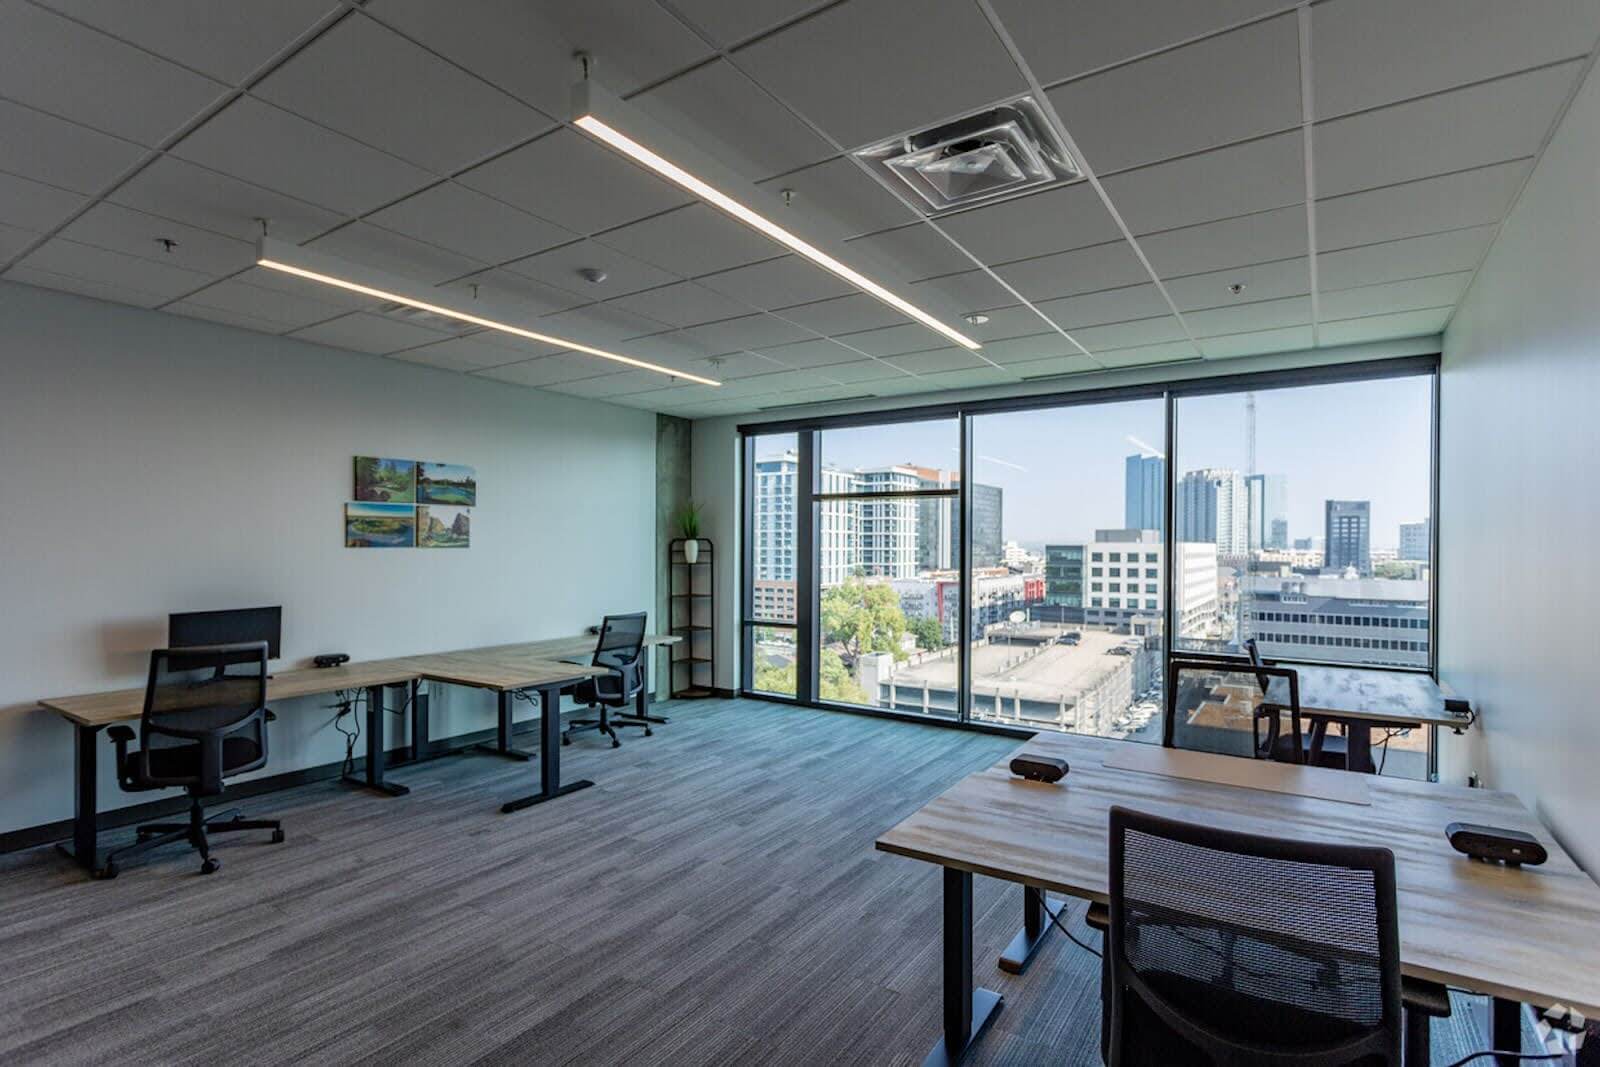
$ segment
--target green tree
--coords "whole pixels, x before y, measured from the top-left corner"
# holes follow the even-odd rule
[[[935,651],[945,646],[943,631],[938,620],[930,617],[919,617],[908,620],[907,629],[913,636],[918,647],[926,651]]]
[[[836,643],[843,647],[845,656],[852,663],[864,653],[889,652],[901,661],[907,657],[900,644],[907,626],[897,593],[886,583],[865,581],[853,575],[843,583],[826,591],[821,598],[821,627],[825,643]]]
[[[859,704],[872,703],[868,695],[854,680],[839,653],[832,649],[823,649],[819,661],[819,695],[822,700]]]
[[[796,668],[793,661],[786,664],[763,664],[758,666],[755,672],[754,687],[756,691],[792,695],[796,694]]]

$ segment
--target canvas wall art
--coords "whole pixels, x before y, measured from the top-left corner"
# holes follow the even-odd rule
[[[394,503],[414,503],[417,499],[416,464],[410,460],[363,456],[356,456],[354,462],[354,498],[359,501]]]
[[[471,507],[476,505],[476,478],[474,468],[457,464],[430,462],[418,462],[416,473],[417,503],[422,504],[441,504],[462,507]]]
[[[346,547],[380,548],[385,547],[412,547],[416,544],[417,510],[413,504],[364,502],[345,504]]]
[[[417,547],[436,548],[465,548],[470,546],[470,511],[465,508],[440,505],[422,505],[417,507]]]

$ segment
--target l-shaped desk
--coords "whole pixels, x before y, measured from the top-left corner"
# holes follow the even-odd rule
[[[533,756],[512,746],[512,707],[517,693],[538,692],[541,704],[540,779],[538,792],[503,805],[503,811],[515,811],[591,785],[587,780],[563,784],[560,779],[560,692],[590,677],[605,673],[605,669],[570,661],[593,653],[594,635],[580,636],[353,663],[331,668],[300,668],[277,672],[268,679],[268,703],[332,693],[366,691],[366,762],[363,778],[347,780],[388,795],[404,795],[408,788],[385,781],[384,695],[387,688],[406,687],[412,694],[412,760],[428,757],[428,722],[415,698],[415,688],[423,680],[490,690],[498,695],[498,723],[494,753],[525,761]],[[107,726],[141,718],[145,693],[143,687],[41,700],[40,705],[63,716],[75,727],[74,816],[72,845],[61,849],[91,873],[99,869],[98,828],[98,733]],[[638,694],[634,716],[656,723],[665,720],[648,715],[648,684]],[[644,657],[652,647],[677,643],[680,637],[650,634],[646,637]],[[648,658],[641,668],[648,679]]]

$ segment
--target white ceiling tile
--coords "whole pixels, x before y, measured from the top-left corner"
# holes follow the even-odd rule
[[[911,352],[928,350],[939,347],[944,343],[942,337],[921,324],[907,323],[848,334],[837,337],[840,342],[866,354],[880,358]]]
[[[309,342],[374,354],[383,354],[416,347],[438,339],[440,334],[406,322],[397,321],[377,314],[357,312],[293,332],[290,336]]]
[[[521,258],[578,238],[575,233],[531,215],[494,198],[447,180],[369,216],[368,221],[383,227],[484,262],[495,263]]]
[[[371,20],[356,14],[342,21],[274,71],[251,90],[253,94],[364,143],[441,174],[450,173],[552,128],[550,119]]]
[[[1309,262],[1307,257],[1234,267],[1224,270],[1163,279],[1166,290],[1181,312],[1305,294],[1310,291]],[[1244,285],[1244,291],[1236,295],[1230,292],[1230,285]]]
[[[400,362],[429,367],[440,370],[458,373],[468,373],[482,368],[470,359],[450,351],[432,351],[439,346],[430,345],[388,354],[385,358]]]
[[[975,388],[1012,384],[1019,380],[1018,376],[1010,372],[987,365],[981,365],[976,367],[924,375],[920,380],[931,387],[933,391],[943,390]]]
[[[1149,282],[1149,274],[1125,240],[1004,265],[996,269],[997,273],[1029,300],[1034,301]]]
[[[765,349],[810,337],[807,331],[773,316],[762,314],[695,327],[682,331],[687,339],[704,347],[708,354],[718,354],[743,350]]]
[[[595,233],[688,203],[689,197],[670,184],[582,134],[565,127],[458,176],[459,182],[579,233]]]
[[[161,56],[170,59],[231,85],[238,83],[340,6],[332,0],[274,0],[270,3],[220,4],[212,0],[144,0],[131,4],[123,0],[42,0],[47,6]]]
[[[336,211],[357,215],[404,196],[433,181],[428,173],[405,162],[253,98],[241,97],[173,147],[172,154],[209,168]]]
[[[74,242],[57,237],[50,240],[18,262],[15,266],[123,288],[131,292],[151,294],[163,300],[170,300],[198,289],[212,280],[208,275]]]
[[[1092,357],[1079,353],[1071,355],[1059,356],[1012,365],[1010,369],[1022,380],[1026,381],[1092,372],[1104,369],[1100,363]]]
[[[825,230],[834,237],[845,239],[903,225],[921,218],[916,212],[848,159],[840,157],[771,179],[761,184],[769,191],[791,189],[794,195],[790,210],[803,216],[818,230]]]
[[[364,222],[354,222],[310,242],[306,246],[377,270],[433,285],[482,269],[487,264]]]
[[[938,226],[980,260],[991,265],[1117,240],[1122,232],[1089,183],[1080,182],[939,218]]]
[[[1070,332],[1077,328],[1158,316],[1168,313],[1170,309],[1153,282],[1039,302],[1036,307],[1058,325]]]
[[[248,268],[256,262],[255,247],[249,243],[110,203],[100,201],[61,231],[61,236],[81,243],[109,249],[210,275],[231,274]],[[176,242],[171,251],[165,250],[158,240],[163,238]]]
[[[563,246],[504,265],[507,271],[597,300],[605,299],[667,284],[679,280],[675,275],[592,240],[587,240]],[[590,268],[603,271],[606,277],[600,282],[588,282],[578,272]]]
[[[1135,235],[1258,212],[1305,201],[1305,179],[1301,132],[1295,131],[1114,175],[1102,183],[1112,202]]]
[[[1155,271],[1163,279],[1304,256],[1308,250],[1306,207],[1302,204],[1250,215],[1140,236],[1138,242]]]
[[[0,222],[0,264],[3,264],[21,254],[23,250],[39,239],[43,235],[36,231]]]
[[[1314,101],[1318,119],[1426,94],[1584,54],[1600,32],[1600,6],[1587,2],[1505,3],[1500,0],[1342,0],[1312,5]]]
[[[910,353],[888,357],[887,362],[916,374],[933,374],[959,370],[967,370],[990,365],[962,347],[952,347]]]
[[[787,367],[798,368],[818,367],[860,361],[861,354],[828,339],[813,339],[774,347],[762,349],[761,354]]]
[[[777,26],[809,11],[825,5],[832,0],[677,0],[675,6],[698,27],[722,45],[731,45]]]
[[[747,315],[753,310],[749,305],[729,298],[694,282],[685,281],[613,299],[610,304],[677,327],[684,327]]]
[[[551,391],[573,396],[597,399],[672,387],[662,375],[646,370],[624,370],[618,373],[550,385]]]
[[[1017,300],[1017,296],[984,270],[973,270],[914,282],[908,298],[914,302],[932,299],[935,303],[942,302],[950,307],[967,310],[981,310],[1009,305]]]
[[[832,274],[795,255],[778,258],[702,277],[698,281],[706,287],[762,310],[787,307],[851,293],[855,290]]]
[[[253,241],[261,234],[258,219],[268,219],[272,236],[296,243],[310,239],[343,221],[338,214],[305,202],[168,155],[156,159],[110,193],[109,201],[242,240]]]
[[[1317,201],[1316,210],[1319,249],[1340,249],[1495,222],[1503,218],[1531,165],[1525,160]]]
[[[10,0],[0,3],[0,96],[144,145],[156,145],[219,98],[226,88],[221,84],[31,4]]]
[[[782,309],[777,313],[779,317],[824,335],[835,335],[901,324],[906,321],[903,315],[874,298],[860,293]]]
[[[936,15],[913,16],[898,0],[852,0],[823,11],[737,51],[734,59],[765,87],[849,148],[930,123],[1025,90],[1026,83],[976,4],[942,5]]]
[[[834,148],[727,61],[719,59],[685,72],[632,98],[628,102],[738,174],[754,181],[799,168],[834,155]]]
[[[606,232],[596,241],[684,277],[693,277],[776,257],[782,253],[782,248],[766,237],[709,206],[698,203]]]
[[[1286,6],[1281,0],[1141,0],[1135,13],[1124,0],[1077,0],[1069,5],[1056,0],[994,0],[993,6],[1040,82],[1047,84],[1210,33]]]
[[[1326,291],[1458,271],[1475,269],[1487,251],[1495,233],[1495,226],[1491,224],[1394,241],[1320,253],[1318,257],[1319,285]]]
[[[1271,300],[1265,300],[1184,313],[1184,320],[1192,334],[1197,338],[1283,328],[1308,324],[1313,320],[1310,296],[1295,296]]]
[[[76,277],[17,265],[4,273],[3,280],[66,292],[112,302],[148,308],[154,307],[166,300],[163,296],[127,286]]]
[[[1241,333],[1203,339],[1199,342],[1203,354],[1208,358],[1229,358],[1303,350],[1314,346],[1311,326],[1295,326],[1286,328]]]
[[[512,364],[547,355],[553,355],[564,350],[552,346],[524,340],[512,336],[487,332],[437,341],[396,355],[450,368],[475,370]]]
[[[1071,331],[1073,338],[1091,352],[1112,349],[1152,345],[1186,340],[1184,329],[1176,317],[1170,314],[1166,316],[1085,328]]]
[[[1327,197],[1534,155],[1571,89],[1581,64],[1576,61],[1323,123],[1314,127],[1317,196]]]
[[[529,386],[540,387],[560,382],[569,382],[611,373],[610,368],[619,365],[591,356],[574,352],[565,352],[478,372],[477,376]]]
[[[1474,273],[1470,270],[1448,274],[1332,291],[1323,291],[1319,298],[1319,312],[1323,319],[1334,320],[1449,306],[1459,301]]]
[[[229,280],[243,283],[252,287],[307,300],[324,307],[331,306],[335,311],[322,315],[326,318],[339,311],[372,310],[381,306],[384,301],[264,267],[255,267]],[[256,314],[248,307],[241,309]]]
[[[224,280],[190,295],[185,304],[275,325],[278,332],[305,327],[337,317],[350,310],[349,306],[330,300],[319,299],[321,293],[311,294],[264,287],[243,279],[259,280],[267,272],[259,270],[238,278]],[[324,288],[330,294],[337,291]]]
[[[495,269],[474,274],[444,284],[440,289],[492,303],[495,308],[532,318],[588,304],[595,301],[505,270]]]
[[[1301,121],[1298,25],[1292,12],[1068,83],[1047,94],[1093,171],[1102,177],[1123,169],[1221,146],[1232,142],[1298,127]]]
[[[268,334],[280,334],[286,329],[281,324],[240,313],[208,306],[188,300],[163,305],[161,311],[186,317]]]
[[[56,187],[9,174],[0,171],[0,222],[34,232],[43,232],[51,230],[87,202],[85,197]]]
[[[1095,360],[1108,369],[1117,369],[1130,367],[1195,362],[1202,358],[1197,347],[1188,341],[1128,347],[1126,349],[1096,352]]]
[[[930,226],[921,223],[854,239],[845,244],[845,254],[841,257],[846,263],[870,276],[870,261],[877,260],[898,268],[905,277],[913,282],[941,276],[969,271],[975,267],[973,261]],[[852,250],[863,250],[869,263],[864,266],[851,258]]]
[[[1005,366],[1032,363],[1047,359],[1068,358],[1081,355],[1081,350],[1059,332],[1052,331],[1024,337],[1013,338],[984,345],[983,354],[989,361]]]
[[[1319,344],[1326,346],[1431,335],[1443,330],[1452,309],[1447,306],[1436,309],[1414,311],[1319,323]]]
[[[565,120],[570,108],[570,90],[582,73],[572,53],[584,50],[597,58],[595,74],[612,92],[625,96],[711,55],[711,49],[657,3],[642,0],[483,0],[370,0],[366,8],[371,14],[551,116]]]
[[[0,158],[6,171],[85,194],[97,194],[147,153],[141,146],[0,98]]]
[[[719,381],[728,382],[759,375],[770,374],[779,370],[794,369],[797,365],[777,361],[760,354],[748,352],[734,352],[685,362],[684,368],[693,373]],[[675,362],[669,365],[680,365]]]
[[[860,359],[853,362],[829,365],[823,369],[831,378],[847,384],[871,382],[875,384],[887,380],[898,380],[908,377],[906,372],[890,363],[875,359]]]
[[[606,304],[594,304],[543,316],[533,328],[536,332],[545,333],[561,338],[600,347],[612,346],[617,342],[661,332],[668,328],[665,323]]]
[[[718,364],[717,360],[728,354],[715,352],[708,346],[688,336],[681,330],[664,330],[659,332],[617,342],[606,347],[617,353],[709,377],[724,377],[723,367],[728,361]]]

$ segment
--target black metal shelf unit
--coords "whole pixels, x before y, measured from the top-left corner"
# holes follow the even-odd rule
[[[669,542],[669,632],[683,640],[671,646],[671,694],[673,698],[700,698],[712,696],[714,691],[716,645],[715,640],[714,547],[710,539],[698,538],[697,558],[691,564],[685,556],[686,539],[679,538]]]

